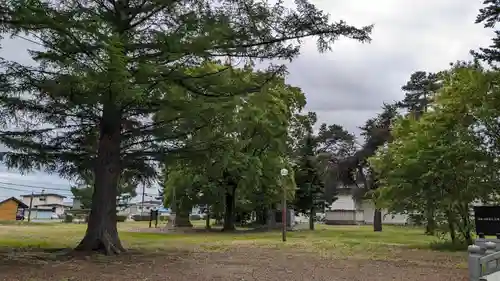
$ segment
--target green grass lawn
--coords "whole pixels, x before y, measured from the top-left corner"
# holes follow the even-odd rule
[[[140,232],[136,230],[148,228],[148,222],[126,222],[119,224],[120,238],[127,248],[155,251],[160,251],[171,248],[186,248],[207,251],[222,251],[237,247],[293,248],[302,251],[317,252],[326,256],[362,256],[370,259],[387,257],[399,252],[417,249],[430,249],[430,244],[438,242],[437,238],[424,235],[422,229],[418,228],[391,226],[384,226],[383,232],[373,232],[372,226],[334,226],[318,225],[315,231],[304,230],[292,232],[288,232],[288,239],[286,243],[281,242],[281,233],[277,231],[254,233],[226,233],[212,232],[190,233],[160,233]],[[42,223],[34,224],[0,225],[0,248],[39,248],[74,247],[83,236],[86,228],[86,224]],[[205,225],[203,221],[196,221],[194,227],[201,227]]]
[[[42,248],[60,248],[75,247],[82,238],[86,229],[86,224],[44,223],[12,223],[4,224],[0,223],[0,257],[6,264],[0,272],[0,280],[124,280],[164,280],[166,273],[174,280],[199,280],[200,272],[206,275],[203,280],[211,280],[210,276],[217,276],[227,280],[235,280],[235,276],[246,276],[245,280],[279,280],[283,274],[283,268],[287,268],[288,280],[295,280],[291,276],[308,276],[302,280],[328,280],[328,276],[342,275],[346,269],[353,280],[395,280],[404,275],[407,280],[450,280],[449,276],[462,277],[466,272],[467,252],[440,252],[431,250],[430,245],[438,239],[424,235],[423,229],[407,227],[384,226],[383,232],[373,232],[372,226],[334,226],[318,225],[315,231],[306,230],[289,232],[287,241],[283,244],[280,231],[260,232],[192,232],[186,233],[146,232],[149,222],[126,222],[118,224],[121,239],[125,247],[132,250],[127,254],[116,257],[96,255],[72,258],[56,253],[38,250]],[[444,274],[440,277],[427,272],[429,268],[437,268]],[[204,221],[194,221],[195,228],[203,228]],[[323,279],[310,279],[309,275],[317,276]],[[262,273],[261,268],[272,268]],[[380,278],[373,279],[373,273]],[[264,274],[257,279],[256,274]]]

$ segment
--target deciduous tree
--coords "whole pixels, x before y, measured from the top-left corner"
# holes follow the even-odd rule
[[[207,61],[224,60],[230,63],[238,59],[293,59],[300,53],[300,39],[316,36],[320,52],[327,50],[340,35],[366,42],[372,27],[355,28],[343,22],[330,23],[329,17],[306,0],[297,0],[294,8],[285,7],[281,1],[272,5],[267,2],[250,0],[238,1],[139,1],[111,0],[85,1],[1,0],[0,5],[0,31],[6,34],[27,34],[42,46],[42,50],[30,52],[37,65],[25,65],[3,58],[0,63],[0,111],[10,127],[1,133],[0,141],[10,149],[7,161],[10,166],[25,169],[43,169],[68,177],[74,176],[68,169],[94,168],[95,180],[92,208],[85,236],[76,249],[86,251],[101,251],[107,254],[117,254],[124,251],[118,236],[115,215],[117,188],[120,172],[124,167],[139,165],[151,168],[155,161],[163,161],[172,151],[184,148],[183,143],[172,141],[196,129],[188,126],[176,127],[176,120],[197,118],[204,113],[189,104],[193,101],[184,97],[187,90],[190,96],[213,98],[255,92],[284,69],[274,67],[260,80],[246,80],[233,76],[232,81],[239,80],[238,91],[228,83],[226,88],[220,86],[230,68],[199,73],[191,70]],[[175,113],[171,119],[154,120],[152,114],[168,107]],[[96,143],[96,147],[87,147],[90,138]]]
[[[433,105],[433,110],[425,114],[418,120],[411,116],[399,120],[393,131],[394,141],[370,160],[382,187],[377,192],[378,201],[394,210],[421,211],[431,199],[435,207],[446,219],[451,239],[456,242],[458,233],[461,240],[471,244],[470,204],[477,199],[487,203],[497,194],[496,187],[498,183],[498,155],[495,151],[492,139],[484,136],[492,132],[486,124],[500,116],[498,110],[494,110],[489,104],[499,101],[499,92],[490,87],[498,76],[497,72],[486,73],[482,70],[471,66],[458,65],[447,73],[443,88],[436,97],[436,101]]]

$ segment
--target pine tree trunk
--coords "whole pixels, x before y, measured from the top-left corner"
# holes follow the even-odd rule
[[[382,231],[382,214],[380,209],[375,209],[374,213],[374,217],[373,226],[375,232],[379,232]]]
[[[184,212],[180,212],[176,214],[175,223],[174,227],[191,227],[193,226],[191,222],[190,223],[189,213]]]
[[[176,209],[176,215],[174,227],[191,227],[193,226],[191,222],[190,221],[190,212],[192,208],[192,204],[186,204],[184,198],[181,197],[177,204]]]
[[[432,201],[429,199],[428,198],[427,207],[425,212],[426,218],[426,229],[425,234],[428,235],[434,235],[435,233],[436,225],[435,221],[434,214],[435,213],[432,207]]]
[[[451,212],[447,212],[446,214],[448,226],[448,229],[452,243],[453,244],[457,243],[456,242],[456,237],[455,222],[453,214]]]
[[[235,201],[236,197],[235,194],[236,188],[234,187],[229,187],[233,190],[225,193],[225,207],[224,218],[223,231],[233,231],[236,229],[235,224],[235,213],[234,215],[235,207]]]
[[[309,215],[309,228],[310,230],[314,230],[315,229],[314,225],[315,221],[315,210],[314,206],[310,208]]]
[[[121,173],[120,158],[121,133],[120,130],[121,124],[119,111],[112,105],[108,104],[103,109],[103,114],[100,127],[100,136],[96,164],[94,168],[95,181],[90,214],[87,229],[84,237],[75,250],[78,251],[96,251],[101,252],[107,255],[119,254],[125,251],[118,236],[116,214],[116,208],[117,188],[119,177]]]
[[[271,206],[267,211],[267,224],[268,228],[274,229],[277,226],[276,221],[276,207],[275,205],[271,205]]]
[[[211,219],[210,216],[210,209],[209,205],[207,205],[206,212],[206,216],[205,220],[206,218],[205,224],[206,222],[206,229],[211,229],[210,220]]]
[[[267,223],[268,213],[268,209],[263,207],[261,208],[259,208],[256,212],[256,223],[259,225],[263,225],[264,227]]]

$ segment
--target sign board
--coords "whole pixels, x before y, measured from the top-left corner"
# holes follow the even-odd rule
[[[500,206],[475,206],[474,209],[475,222],[476,232],[480,237],[485,235],[489,235],[493,236],[500,235]]]

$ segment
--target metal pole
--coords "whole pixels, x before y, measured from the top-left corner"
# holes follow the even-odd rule
[[[144,215],[144,209],[145,193],[145,184],[143,184],[142,194],[141,209],[141,216]]]
[[[285,242],[286,242],[286,234],[287,214],[286,197],[286,193],[285,186],[283,183],[282,189],[283,187],[283,191],[282,210],[282,241]]]

